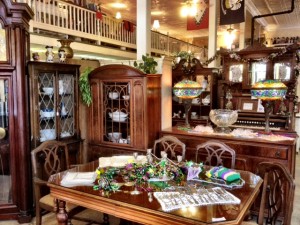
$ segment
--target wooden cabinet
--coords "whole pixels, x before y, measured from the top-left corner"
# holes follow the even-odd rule
[[[29,21],[34,15],[32,11],[27,4],[14,2],[7,0],[0,0],[0,98],[0,125],[1,129],[0,150],[0,220],[18,220],[19,223],[30,223],[32,216],[33,205],[32,194],[32,185],[30,161],[30,154],[29,117],[27,106],[28,104],[26,92],[27,91],[26,72],[26,60],[30,59],[29,50]]]
[[[154,140],[158,138],[161,127],[161,75],[157,74],[144,74],[140,71],[132,67],[123,65],[106,65],[98,68],[91,72],[89,76],[92,94],[92,103],[89,109],[89,143],[91,151],[92,160],[101,156],[125,153],[131,153],[134,151],[146,151],[147,148],[153,148]]]
[[[281,162],[295,178],[295,149],[296,145],[297,135],[293,134],[285,134],[293,139],[289,140],[279,141],[271,141],[255,138],[246,138],[234,137],[226,135],[216,135],[210,134],[210,135],[190,133],[186,131],[179,130],[175,127],[166,129],[161,132],[161,136],[167,135],[171,135],[175,136],[180,140],[186,144],[186,160],[195,160],[196,146],[205,142],[209,140],[217,140],[222,142],[226,144],[236,151],[236,169],[245,170],[255,173],[257,165],[261,162],[265,161],[272,162]],[[204,161],[205,154],[199,159]],[[225,160],[225,167],[226,165],[226,158]]]
[[[290,132],[294,131],[295,118],[294,113],[297,101],[296,92],[295,94],[297,79],[299,73],[295,66],[300,62],[297,54],[299,50],[297,43],[283,48],[271,48],[260,45],[250,46],[237,52],[229,52],[221,49],[223,69],[222,78],[219,82],[218,95],[219,104],[220,108],[225,108],[228,103],[228,93],[231,93],[232,108],[240,111],[238,121],[235,125],[248,126],[246,125],[264,127],[265,120],[264,115],[263,108],[258,100],[251,98],[250,90],[253,84],[261,80],[275,79],[285,83],[288,88],[285,98],[280,101],[276,101],[274,105],[272,114],[270,116],[270,125],[271,129],[280,130],[284,132]]]
[[[209,113],[211,109],[217,108],[217,90],[218,70],[215,68],[207,68],[203,67],[198,59],[194,58],[189,62],[183,59],[179,62],[172,71],[172,84],[173,86],[178,82],[186,78],[191,80],[196,81],[202,86],[202,92],[200,96],[194,99],[193,99],[191,108],[188,115],[184,115],[184,106],[181,99],[180,99],[173,94],[172,103],[172,120],[173,126],[176,125],[183,124],[185,120],[185,116],[189,116],[189,121],[191,125],[204,124],[209,124]]]
[[[79,69],[80,65],[74,65],[57,63],[37,62],[29,62],[28,67],[30,86],[31,129],[32,141],[32,148],[37,147],[42,142],[55,139],[60,140],[73,138],[77,139],[79,138],[78,117],[78,83]]]

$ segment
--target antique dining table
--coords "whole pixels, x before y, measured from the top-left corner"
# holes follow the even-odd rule
[[[127,191],[110,192],[108,195],[104,195],[102,191],[94,190],[92,186],[87,186],[65,187],[61,185],[61,179],[65,176],[67,171],[52,175],[49,179],[48,184],[50,188],[50,194],[57,199],[57,221],[59,225],[67,225],[67,216],[65,208],[66,202],[68,202],[91,209],[126,220],[136,222],[141,224],[158,225],[177,225],[212,224],[216,225],[225,224],[241,224],[258,194],[263,181],[259,176],[247,171],[240,171],[241,177],[245,182],[244,186],[233,189],[225,189],[229,192],[241,200],[239,204],[212,205],[183,208],[168,212],[164,212],[159,202],[155,197],[149,199],[149,194],[144,191],[137,195],[132,195]],[[88,172],[95,171],[99,164],[98,160],[89,163],[81,165],[71,170],[73,172]]]

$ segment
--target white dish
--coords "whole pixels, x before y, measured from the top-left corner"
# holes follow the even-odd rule
[[[123,95],[123,97],[122,95],[123,99],[128,100],[130,99],[130,96],[128,95]]]
[[[117,92],[109,92],[109,98],[112,99],[117,99],[119,97],[119,93]]]
[[[61,137],[67,137],[71,136],[70,132],[67,132],[65,131],[61,133],[60,136]]]
[[[112,120],[118,122],[122,122],[126,121],[127,117],[112,117]]]
[[[111,118],[114,117],[121,117],[119,118],[123,117],[127,117],[129,115],[125,113],[120,111],[116,111],[112,113],[109,113],[109,115]]]
[[[108,133],[108,139],[113,142],[116,143],[117,143],[120,138],[122,137],[122,133],[118,132],[111,132],[113,133]]]
[[[41,130],[40,131],[40,138],[41,142],[43,139],[44,141],[47,140],[51,140],[56,139],[56,136],[55,129],[43,129]]]
[[[45,94],[53,94],[53,92],[54,88],[52,87],[45,87],[41,89],[43,90]]]

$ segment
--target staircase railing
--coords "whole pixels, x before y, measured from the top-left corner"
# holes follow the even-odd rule
[[[136,49],[136,26],[128,21],[121,21],[111,16],[85,8],[72,3],[58,0],[16,0],[19,2],[26,2],[33,10],[35,15],[31,24],[31,32],[39,32],[43,31],[64,34],[75,37],[87,39],[99,45],[103,45],[103,44],[120,48],[125,48]],[[151,51],[158,54],[171,55],[177,52],[184,51],[190,51],[196,53],[202,53],[203,48],[191,44],[158,32],[152,31],[151,34]]]

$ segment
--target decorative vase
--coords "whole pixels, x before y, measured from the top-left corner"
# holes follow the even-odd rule
[[[61,40],[57,40],[61,43],[61,46],[58,50],[58,52],[62,50],[66,51],[65,52],[65,56],[68,60],[68,58],[73,58],[73,50],[70,46],[70,44],[74,41],[67,39],[59,39]]]

